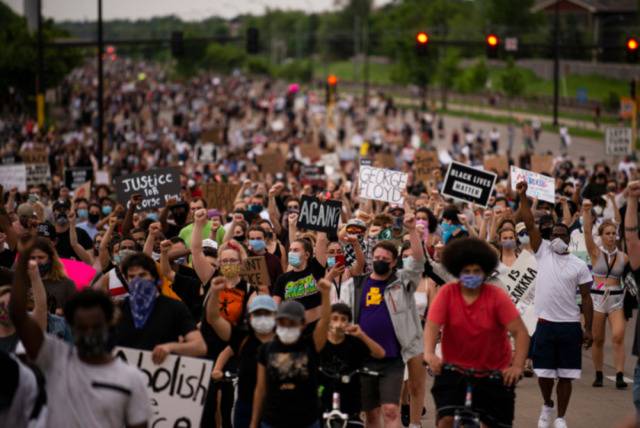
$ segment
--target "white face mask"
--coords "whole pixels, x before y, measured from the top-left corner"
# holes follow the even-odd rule
[[[266,334],[272,332],[274,328],[275,324],[275,318],[272,316],[253,316],[250,320],[250,324],[256,333],[261,334]]]
[[[301,332],[300,328],[296,327],[290,327],[276,326],[276,334],[281,342],[286,345],[295,343],[300,336]]]
[[[519,242],[523,245],[527,245],[530,243],[530,239],[529,235],[524,235],[518,237]]]
[[[560,254],[566,254],[568,250],[568,244],[565,243],[562,239],[558,238],[554,238],[551,243],[551,248],[555,253]]]
[[[601,216],[603,213],[603,207],[599,206],[595,206],[593,209],[596,216]]]

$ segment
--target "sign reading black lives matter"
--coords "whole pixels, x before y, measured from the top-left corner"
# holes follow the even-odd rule
[[[81,186],[88,181],[91,181],[93,178],[93,168],[85,167],[78,167],[74,168],[69,168],[65,169],[65,184],[70,190],[74,190]]]
[[[126,205],[132,194],[138,193],[142,195],[142,202],[140,205],[140,210],[144,211],[162,208],[165,204],[167,200],[173,197],[179,199],[181,190],[179,170],[172,168],[164,168],[162,169],[155,169],[139,173],[118,177],[115,179],[115,185],[119,202]]]
[[[481,206],[486,207],[494,187],[497,176],[495,173],[489,172],[471,167],[457,162],[451,162],[449,166],[443,185],[441,193],[446,196],[459,200],[467,202],[471,202]]]
[[[297,225],[301,228],[309,230],[316,230],[329,233],[337,231],[342,209],[342,203],[339,201],[330,200],[323,202],[314,197],[302,196],[301,201],[301,207]]]

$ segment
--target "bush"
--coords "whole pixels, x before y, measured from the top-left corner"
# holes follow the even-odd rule
[[[480,59],[472,66],[466,69],[456,80],[454,86],[457,91],[464,93],[470,93],[479,92],[484,90],[489,76],[489,71],[484,60],[485,59]]]
[[[615,92],[614,91],[610,91],[608,95],[604,101],[604,106],[606,110],[611,111],[615,111],[615,112],[619,111],[620,107],[620,102],[619,95]]]
[[[308,60],[287,60],[276,69],[276,77],[290,81],[300,81],[307,82],[311,81],[312,76],[312,72],[310,64]]]
[[[224,44],[212,43],[207,46],[203,60],[201,65],[207,68],[224,72],[229,72],[237,68],[243,67],[246,59],[246,54],[242,49],[230,44]]]
[[[265,75],[270,76],[272,73],[271,67],[268,60],[266,58],[254,56],[252,56],[247,59],[246,64],[247,73],[257,75]]]

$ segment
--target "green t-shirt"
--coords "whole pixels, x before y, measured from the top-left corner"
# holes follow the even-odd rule
[[[194,224],[192,223],[182,228],[178,236],[185,241],[187,248],[191,248],[191,242]],[[206,239],[209,238],[211,231],[211,223],[212,222],[208,221],[202,231],[202,239]]]

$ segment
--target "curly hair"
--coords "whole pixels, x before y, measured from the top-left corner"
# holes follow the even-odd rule
[[[480,239],[474,238],[461,238],[452,241],[446,245],[443,251],[441,259],[444,266],[455,277],[459,276],[464,267],[474,264],[478,264],[486,275],[490,274],[494,270],[498,264],[498,258],[494,249],[486,242]]]
[[[78,308],[87,308],[100,307],[104,314],[107,325],[111,324],[114,316],[115,307],[109,296],[105,293],[101,291],[90,289],[85,289],[72,296],[66,303],[64,309],[64,315],[67,322],[70,326],[74,326],[75,314]]]

